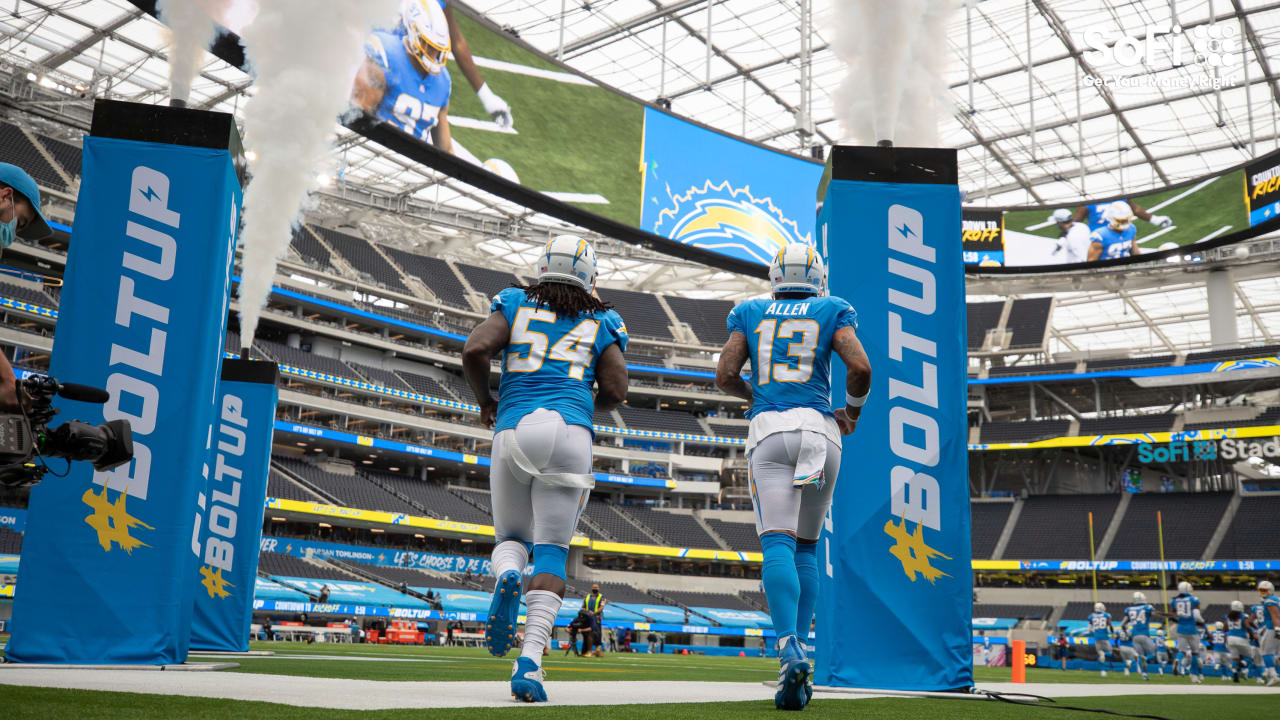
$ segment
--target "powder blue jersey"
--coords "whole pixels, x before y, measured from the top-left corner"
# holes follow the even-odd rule
[[[1135,636],[1149,636],[1150,632],[1149,624],[1155,608],[1149,604],[1143,604],[1141,605],[1136,605],[1126,608],[1125,613],[1129,625],[1130,633]]]
[[[545,306],[536,307],[520,288],[506,288],[493,298],[491,312],[502,312],[510,328],[509,342],[504,351],[495,432],[515,427],[524,416],[540,408],[557,411],[568,424],[592,428],[594,401],[592,393],[598,357],[612,344],[617,343],[620,350],[625,351],[628,343],[626,328],[620,316],[612,310],[572,318],[559,316]]]
[[[811,408],[832,415],[831,384],[830,376],[832,340],[836,330],[842,327],[857,327],[856,311],[844,299],[830,296],[814,296],[801,299],[759,299],[746,301],[735,306],[727,318],[728,331],[743,333],[750,349],[752,401],[747,418],[766,411],[783,411],[795,408]]]
[[[1108,640],[1112,627],[1110,613],[1098,613],[1096,612],[1089,615],[1089,622],[1091,633],[1095,640]]]
[[[1226,631],[1227,636],[1247,639],[1248,635],[1245,626],[1246,615],[1242,612],[1233,619],[1230,613],[1226,616],[1225,623]]]
[[[1098,203],[1090,204],[1086,206],[1088,213],[1086,221],[1090,231],[1096,230],[1103,227],[1107,227],[1108,223],[1104,216],[1105,211],[1114,201]]]
[[[1132,225],[1120,232],[1113,230],[1107,225],[1091,232],[1090,237],[1090,243],[1098,243],[1102,245],[1102,251],[1100,259],[1109,259],[1130,257],[1132,248],[1132,242],[1136,234],[1136,226]]]
[[[1273,595],[1264,598],[1261,604],[1261,611],[1262,617],[1261,624],[1268,630],[1272,630],[1276,629],[1276,625],[1271,613],[1270,608],[1275,608],[1280,611],[1280,597]]]
[[[1187,635],[1198,634],[1195,618],[1195,610],[1200,606],[1200,600],[1192,594],[1179,594],[1170,601],[1173,613],[1177,621],[1177,633]]]
[[[1214,630],[1210,633],[1211,647],[1215,650],[1224,650],[1226,643],[1226,633],[1220,630]]]
[[[402,27],[395,31],[373,31],[366,43],[366,55],[382,70],[385,80],[386,90],[375,112],[378,117],[395,125],[408,134],[430,141],[430,131],[436,126],[440,110],[448,106],[451,93],[451,79],[447,67],[434,75],[425,73],[409,55],[404,43],[405,32]]]

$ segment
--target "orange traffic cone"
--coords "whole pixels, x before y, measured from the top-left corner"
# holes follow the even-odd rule
[[[681,653],[683,655],[688,655],[689,653],[688,649],[686,648],[687,649],[683,649]]]
[[[741,657],[745,657],[745,651],[740,651],[738,656]]]

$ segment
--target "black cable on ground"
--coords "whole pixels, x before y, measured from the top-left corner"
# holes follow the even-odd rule
[[[1126,713],[1105,709],[1063,705],[1052,698],[1026,693],[1006,693],[984,690],[976,690],[975,694],[981,695],[994,700],[1011,704],[1052,709],[1086,712],[1131,718],[1138,718],[1146,720],[1172,720],[1164,716]],[[1013,699],[1017,697],[1034,698],[1036,702]]]

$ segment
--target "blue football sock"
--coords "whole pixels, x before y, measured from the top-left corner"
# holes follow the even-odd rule
[[[819,580],[816,549],[818,544],[798,542],[796,546],[795,555],[795,565],[799,582],[798,612],[796,630],[803,644],[807,642],[811,622],[812,622],[819,591]]]
[[[796,565],[796,539],[783,533],[765,533],[761,538],[763,553],[762,579],[775,632],[779,639],[796,634],[800,588]]]
[[[1198,654],[1193,654],[1191,657],[1191,674],[1196,675],[1202,674],[1202,670]]]

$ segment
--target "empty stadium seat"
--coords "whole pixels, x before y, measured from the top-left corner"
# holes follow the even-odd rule
[[[1128,358],[1116,358],[1093,360],[1089,360],[1086,365],[1086,372],[1120,369],[1169,366],[1175,361],[1175,355],[1153,355]]]
[[[7,528],[0,528],[0,554],[20,554],[22,544],[23,534],[14,531]]]
[[[1043,420],[1041,421],[1004,422],[992,422],[981,426],[980,439],[981,443],[1030,442],[1068,435],[1070,428],[1070,420]]]
[[[980,559],[990,559],[993,553],[1013,507],[1013,503],[1005,502],[972,502],[970,506],[971,514],[971,529],[972,557]]]
[[[657,590],[662,596],[684,606],[693,606],[751,611],[755,609],[752,605],[738,596],[720,593],[697,592],[677,590]]]
[[[397,586],[402,583],[408,586],[434,586],[440,578],[417,569],[402,567],[375,565],[351,561],[347,561],[361,571],[390,586]]]
[[[419,280],[443,303],[457,307],[470,308],[465,299],[466,293],[464,286],[447,262],[437,258],[429,257],[383,245],[383,250],[395,261],[406,274]]]
[[[683,433],[697,435],[706,435],[706,432],[692,415],[686,412],[674,411],[665,411],[632,407],[623,404],[618,409],[628,428],[665,432]]]
[[[610,582],[596,582],[586,579],[571,578],[569,582],[578,590],[578,594],[585,596],[590,590],[593,583],[599,585],[601,593],[605,598],[606,602],[621,603],[650,604],[659,604],[659,600],[640,589],[627,584]]]
[[[983,345],[987,332],[997,327],[1004,308],[1005,302],[1002,300],[989,302],[971,303],[966,304],[967,324],[967,345],[969,349],[981,349]]]
[[[439,381],[429,376],[420,375],[401,370],[396,373],[413,390],[422,394],[445,399],[457,399]]]
[[[687,548],[718,548],[713,538],[700,526],[692,515],[663,511],[639,505],[627,505],[619,508],[652,529],[665,540],[668,546]]]
[[[1276,519],[1280,517],[1280,497],[1256,496],[1243,496],[1235,515],[1215,554],[1216,559],[1275,559],[1280,551],[1280,535],[1277,531]]]
[[[1072,362],[1031,365],[992,366],[988,372],[988,377],[1005,376],[1013,376],[1070,373],[1074,372],[1077,364]]]
[[[314,493],[281,474],[277,469],[271,468],[269,472],[267,493],[268,497],[309,502],[325,502]]]
[[[302,479],[322,492],[333,497],[346,507],[377,510],[415,515],[422,512],[412,505],[359,475],[344,475],[330,472],[304,461],[275,456],[273,462]]]
[[[1150,559],[1160,557],[1160,550],[1156,514],[1160,513],[1163,525],[1164,556],[1168,559],[1181,560],[1199,560],[1216,529],[1230,500],[1231,493],[1192,493],[1148,494],[1133,495],[1108,554],[1108,559]]]
[[[517,276],[507,271],[459,263],[457,267],[472,288],[490,298],[514,284],[523,284]]]
[[[708,418],[708,423],[713,434],[720,437],[747,438],[750,426],[738,423],[726,423],[713,418]]]
[[[27,286],[6,282],[0,282],[0,296],[51,309],[57,309],[58,304],[54,299],[43,292]]]
[[[982,603],[973,605],[972,617],[1010,618],[1025,619],[1048,619],[1054,609],[1050,606],[1003,604],[990,604]]]
[[[1198,363],[1217,362],[1238,359],[1248,359],[1275,356],[1280,353],[1280,345],[1267,345],[1265,346],[1257,346],[1205,351],[1187,354],[1185,363],[1189,365]]]
[[[259,571],[269,575],[347,581],[355,581],[351,576],[335,568],[317,565],[292,555],[266,551],[262,551],[259,555]]]
[[[402,475],[374,472],[365,473],[376,479],[382,484],[403,495],[436,517],[461,522],[489,525],[493,522],[488,514],[454,494],[443,486],[433,482],[414,479]],[[422,512],[415,509],[413,513],[418,514]]]
[[[596,290],[601,299],[613,305],[626,324],[628,331],[631,335],[672,341],[668,316],[659,303],[656,296],[646,293],[600,287]]]
[[[1090,558],[1088,513],[1093,512],[1095,542],[1100,540],[1108,527],[1119,500],[1119,495],[1055,495],[1051,496],[1033,496],[1025,499],[1008,545],[1003,555],[1003,559],[1043,559],[1080,560]]]
[[[414,389],[392,371],[365,365],[350,363],[350,366],[371,383],[381,385],[387,388],[410,391]]]
[[[69,175],[74,178],[81,176],[82,149],[76,145],[60,140],[37,134],[37,139],[43,147],[47,150]]]
[[[1034,348],[1042,346],[1045,340],[1053,304],[1053,296],[1048,297],[1015,299],[1012,304],[1006,326],[1011,335],[1009,348]]]
[[[705,300],[674,296],[666,296],[665,300],[678,320],[689,325],[697,337],[703,344],[720,346],[724,344],[729,335],[726,324],[726,319],[734,305],[731,301],[719,300]]]
[[[625,518],[617,513],[611,504],[597,499],[590,499],[586,505],[583,512],[594,524],[600,527],[615,540],[621,542],[651,545],[656,544],[654,540],[637,528]]]
[[[294,228],[291,240],[291,245],[305,261],[314,266],[323,269],[332,269],[331,252],[320,243],[307,227],[300,225]]]
[[[1079,433],[1083,436],[1170,431],[1177,416],[1166,413],[1155,414],[1082,419],[1079,424]]]
[[[4,121],[0,121],[0,145],[5,151],[5,160],[22,168],[41,186],[64,191],[68,188],[64,179],[45,158],[28,137],[18,126]]]
[[[300,368],[354,380],[360,380],[358,373],[341,361],[337,359],[316,354],[276,342],[255,338],[254,343],[255,347],[263,351],[270,357],[278,362]]]
[[[392,290],[405,294],[412,294],[404,284],[397,270],[380,255],[369,242],[361,238],[324,227],[314,226],[313,230],[331,247],[343,257],[356,270],[367,275],[374,281]]]
[[[754,524],[742,522],[731,522],[707,517],[706,522],[733,550],[756,552],[760,550],[760,542]]]

